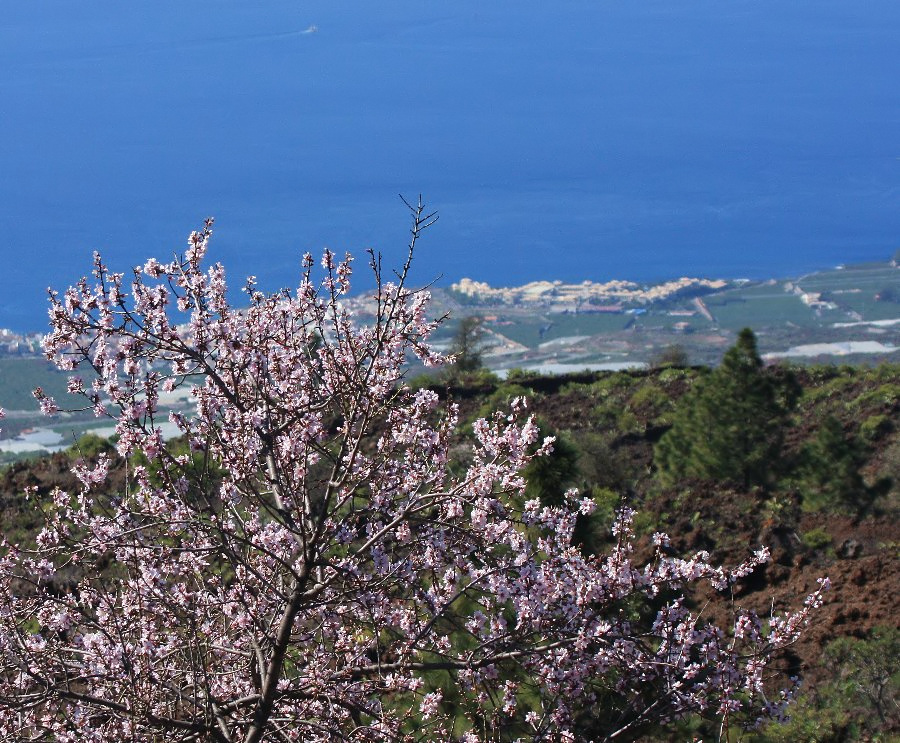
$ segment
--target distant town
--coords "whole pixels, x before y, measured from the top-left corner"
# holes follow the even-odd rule
[[[900,268],[896,257],[885,262],[839,267],[797,278],[760,280],[684,277],[652,284],[621,280],[579,282],[537,281],[514,287],[495,287],[471,278],[462,278],[448,288],[432,288],[434,314],[450,316],[435,338],[437,345],[449,346],[457,320],[474,315],[482,321],[485,363],[497,371],[519,366],[547,371],[613,368],[646,365],[669,347],[677,345],[692,363],[713,365],[741,327],[754,328],[767,359],[792,358],[800,360],[839,358],[853,362],[870,363],[900,355]],[[0,328],[0,357],[41,357],[41,332],[18,333]],[[374,317],[373,298],[366,293],[347,298],[346,304],[362,323]]]
[[[683,278],[646,285],[628,281],[565,283],[557,281],[534,282],[517,287],[497,287],[465,277],[448,288],[432,287],[434,317],[449,316],[432,339],[438,350],[451,350],[460,318],[477,317],[483,365],[501,377],[514,368],[547,374],[646,367],[676,359],[679,364],[716,365],[741,328],[752,327],[766,362],[866,364],[900,361],[900,269],[895,261],[840,267],[795,278],[762,280]],[[42,357],[40,332],[20,333],[0,329],[0,405],[6,412],[0,436],[0,463],[31,455],[36,451],[57,451],[71,444],[75,436],[88,430],[108,437],[113,430],[108,420],[94,418],[90,411],[61,414],[51,421],[41,416],[31,390],[38,385],[64,401],[67,378]],[[372,321],[375,307],[371,293],[348,297],[345,304],[361,324]],[[165,400],[166,408],[183,410],[191,404],[185,389]],[[410,375],[427,371],[411,367]]]
[[[435,340],[449,348],[456,320],[468,316],[478,317],[482,323],[485,365],[498,372],[517,367],[547,372],[558,372],[645,366],[676,346],[691,364],[716,364],[741,327],[753,327],[767,360],[791,359],[798,362],[833,361],[868,364],[900,359],[900,271],[896,257],[883,262],[839,267],[794,278],[759,280],[685,277],[647,285],[629,281],[564,283],[560,281],[536,281],[521,286],[498,287],[470,278],[462,278],[448,288],[432,288],[436,314],[448,313],[450,318]],[[363,321],[374,312],[371,297],[361,296],[348,300],[349,306]]]
[[[32,356],[41,354],[41,339],[43,334],[39,332],[31,332],[27,334],[23,334],[7,329],[0,328],[0,356]]]
[[[648,304],[690,294],[704,293],[724,289],[732,283],[728,281],[690,278],[686,277],[650,286],[641,286],[633,282],[618,280],[602,283],[587,281],[577,284],[566,284],[560,281],[546,281],[532,282],[519,287],[493,288],[486,283],[464,278],[451,286],[451,291],[480,303],[492,303],[520,305],[539,305],[551,312],[622,312],[626,303]]]

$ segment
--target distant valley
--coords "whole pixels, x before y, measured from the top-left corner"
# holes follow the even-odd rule
[[[900,360],[900,265],[895,261],[850,265],[794,278],[761,280],[681,278],[647,285],[628,281],[566,283],[545,281],[504,288],[465,278],[446,288],[432,288],[434,315],[450,315],[433,339],[437,347],[449,349],[459,319],[470,315],[482,318],[484,364],[502,377],[510,369],[521,368],[547,374],[653,366],[674,352],[688,365],[716,365],[741,328],[750,327],[756,332],[761,352],[769,362],[867,364]],[[91,430],[108,437],[112,432],[109,421],[96,419],[89,412],[64,414],[50,421],[41,417],[30,390],[39,385],[66,407],[66,374],[54,370],[41,356],[39,331],[23,335],[0,329],[0,406],[8,412],[0,434],[0,461],[10,461],[34,452],[59,450],[71,444],[78,434]],[[372,298],[362,293],[347,300],[361,324],[372,319]],[[165,420],[169,409],[183,409],[190,404],[185,392],[164,401],[161,420]]]
[[[874,363],[900,358],[900,268],[896,260],[835,268],[794,278],[761,280],[683,278],[649,285],[626,281],[568,283],[545,281],[501,289],[466,278],[445,289],[433,289],[438,309],[449,312],[451,320],[436,338],[446,344],[453,335],[454,321],[469,314],[482,318],[485,335],[485,363],[495,372],[517,367],[548,373],[647,366],[677,345],[689,364],[716,365],[740,328],[751,327],[757,334],[765,359],[803,362]],[[357,299],[359,312],[366,313],[366,301]]]

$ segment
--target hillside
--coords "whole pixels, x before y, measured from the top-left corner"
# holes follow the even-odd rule
[[[736,480],[681,476],[667,482],[660,477],[659,442],[697,400],[695,392],[715,375],[701,366],[552,376],[513,371],[504,382],[482,370],[433,386],[460,404],[462,421],[471,421],[523,394],[545,430],[559,437],[554,455],[528,468],[529,488],[543,499],[558,498],[565,487],[575,487],[600,505],[596,515],[578,527],[579,540],[584,550],[603,550],[613,510],[623,502],[638,510],[638,526],[647,550],[651,533],[664,530],[672,536],[672,550],[688,555],[700,549],[710,551],[716,562],[737,563],[747,556],[748,549],[763,545],[771,549],[772,561],[739,584],[733,602],[762,612],[796,605],[822,575],[830,578],[834,587],[815,621],[784,663],[785,672],[803,676],[806,690],[792,727],[772,730],[753,740],[870,740],[873,734],[900,731],[896,705],[897,677],[887,684],[880,710],[848,681],[858,669],[833,661],[835,641],[866,640],[869,649],[881,628],[895,628],[900,580],[896,518],[900,510],[900,366],[884,365],[874,368],[823,366],[761,369],[762,378],[794,390],[791,411],[784,423],[778,458],[765,482],[747,485]],[[4,535],[12,539],[24,538],[36,526],[35,502],[22,500],[25,487],[36,487],[39,501],[55,486],[73,489],[76,482],[67,469],[80,451],[88,455],[108,446],[94,436],[63,453],[6,467],[0,479],[0,504]],[[822,445],[830,462],[851,462],[846,487],[835,497],[811,472],[826,465],[814,458]],[[112,488],[124,488],[125,462],[114,460]],[[727,602],[710,602],[704,613],[712,619],[728,609]],[[822,443],[822,430],[831,426],[839,433],[834,441]],[[704,607],[712,595],[695,595],[696,607]],[[688,730],[681,728],[672,739],[682,739]]]
[[[735,595],[737,604],[763,612],[794,605],[826,574],[834,586],[815,622],[795,648],[796,656],[785,660],[791,673],[803,675],[808,692],[793,728],[759,740],[838,740],[869,739],[861,721],[867,713],[852,709],[832,710],[837,670],[823,661],[823,649],[841,638],[868,638],[877,627],[897,627],[899,576],[897,518],[900,500],[900,433],[896,425],[900,408],[900,367],[886,364],[875,369],[825,366],[790,369],[799,389],[799,398],[784,432],[783,467],[770,484],[747,489],[737,482],[689,478],[665,487],[660,484],[653,452],[689,393],[709,372],[701,368],[674,368],[560,377],[515,374],[504,383],[485,384],[475,395],[468,389],[451,390],[472,417],[514,394],[527,393],[537,416],[560,437],[563,450],[574,450],[574,467],[557,471],[572,485],[608,503],[607,518],[621,497],[639,512],[639,522],[646,536],[657,530],[669,533],[679,554],[708,549],[717,561],[734,563],[745,557],[749,548],[764,544],[773,555],[766,569],[750,577]],[[803,463],[825,420],[837,420],[846,443],[858,445],[858,492],[842,502],[816,500],[810,480],[802,474]],[[878,725],[897,731],[896,708],[893,717]],[[785,373],[783,368],[770,368],[764,373],[775,378]],[[596,540],[604,525],[592,524],[589,531]],[[696,596],[699,607],[711,596]],[[900,672],[894,657],[891,673]]]

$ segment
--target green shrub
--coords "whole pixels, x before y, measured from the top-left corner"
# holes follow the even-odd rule
[[[640,408],[644,407],[659,408],[670,404],[670,398],[663,390],[655,385],[651,382],[647,382],[636,390],[629,400],[629,406],[633,408]]]
[[[900,436],[894,435],[891,441],[882,452],[880,457],[881,465],[877,475],[884,481],[890,483],[891,487],[890,490],[895,497],[900,495]]]
[[[798,483],[803,495],[803,505],[806,510],[835,510],[858,514],[866,511],[882,488],[871,488],[867,486],[859,470],[866,459],[865,447],[854,437],[845,435],[841,422],[829,415],[822,423],[816,435],[802,450],[798,472]]]
[[[665,367],[658,374],[657,379],[664,384],[670,384],[672,381],[684,379],[694,375],[693,370],[685,368],[673,367]]]
[[[573,542],[587,554],[598,554],[613,538],[611,528],[617,511],[623,504],[623,497],[609,488],[596,487],[591,489],[589,496],[596,506],[595,511],[588,516],[579,515],[573,537]]]
[[[575,440],[580,453],[578,464],[582,490],[586,492],[598,489],[609,491],[623,492],[632,487],[637,476],[635,464],[622,449],[616,449],[611,445],[610,436],[592,431],[581,431]]]
[[[884,362],[876,367],[870,372],[876,380],[883,382],[896,382],[897,379],[900,379],[900,364]]]
[[[538,498],[545,505],[561,505],[565,493],[578,477],[579,450],[568,435],[555,432],[544,421],[539,421],[542,436],[556,436],[552,452],[548,455],[532,459],[522,472],[526,481],[525,495],[526,499]]]
[[[621,495],[608,488],[598,487],[591,490],[591,497],[596,506],[594,514],[598,519],[609,526],[612,525],[616,512],[621,506],[623,502]]]
[[[204,502],[212,502],[216,500],[223,471],[218,462],[214,460],[206,453],[191,450],[187,436],[180,436],[165,441],[166,455],[175,458],[182,457],[183,461],[176,470],[187,479],[192,497]],[[166,472],[159,459],[150,460],[143,451],[138,450],[128,459],[132,467],[141,466],[146,468],[154,485],[161,486],[165,483],[163,477]],[[170,475],[176,468],[169,468]]]
[[[894,627],[875,627],[867,638],[842,637],[832,642],[827,646],[824,654],[826,665],[830,668],[843,695],[853,707],[861,713],[863,727],[879,729],[891,728],[896,730],[900,729],[900,630]]]
[[[616,418],[616,426],[621,434],[636,434],[643,433],[645,426],[630,408],[622,408]]]
[[[443,384],[438,374],[423,372],[411,377],[406,380],[406,383],[411,390],[417,390],[429,388]]]
[[[628,402],[628,409],[632,411],[640,411],[644,420],[653,425],[658,425],[663,422],[667,422],[671,412],[675,408],[675,403],[669,395],[660,387],[648,380],[633,393]]]
[[[687,351],[679,344],[671,344],[655,352],[648,362],[651,368],[682,368],[689,366],[689,359]]]
[[[822,666],[831,677],[816,688],[808,690],[788,711],[790,719],[785,725],[769,724],[761,731],[750,736],[747,743],[848,743],[852,741],[888,743],[900,740],[900,668],[897,661],[900,656],[900,630],[892,627],[877,627],[865,638],[843,637],[833,641],[825,647]]]
[[[763,506],[762,513],[765,520],[772,526],[793,528],[796,524],[799,510],[796,498],[792,497],[791,494],[783,492],[776,492],[769,497],[765,502]]]
[[[20,452],[0,452],[0,467],[7,467],[13,464],[39,459],[46,456],[47,452],[43,449]]]
[[[80,458],[93,459],[102,453],[111,453],[114,449],[113,445],[108,439],[93,433],[87,433],[79,437],[76,442],[65,451],[66,455],[72,460]]]
[[[852,730],[850,714],[838,705],[821,705],[811,694],[805,694],[789,708],[789,718],[785,724],[770,723],[761,731],[746,738],[747,743],[845,743],[851,739]]]
[[[455,372],[449,375],[448,380],[452,385],[459,387],[475,387],[494,386],[498,385],[501,381],[490,369],[483,367],[473,371],[465,372]],[[455,367],[448,367],[448,369],[455,369]]]
[[[449,353],[455,356],[455,362],[445,369],[451,377],[457,375],[476,371],[482,368],[482,361],[485,332],[482,318],[474,315],[463,316],[459,321],[450,346]]]
[[[474,418],[490,417],[494,411],[508,409],[513,399],[521,396],[530,400],[534,398],[534,394],[532,390],[516,383],[505,382],[500,384],[490,395],[486,397],[480,406]]]
[[[648,510],[639,510],[634,517],[633,528],[636,534],[641,536],[650,534],[654,532],[664,530],[664,526],[657,515]]]
[[[822,527],[816,527],[804,533],[801,537],[801,541],[806,548],[812,551],[816,551],[826,549],[832,545],[833,539],[830,533]]]
[[[517,367],[507,369],[506,378],[506,382],[526,382],[534,379],[540,376],[537,372]]]
[[[889,416],[881,414],[876,414],[865,419],[860,426],[859,434],[862,439],[868,442],[875,442],[882,438],[893,430],[893,423]]]
[[[885,406],[890,407],[895,405],[900,399],[900,384],[894,383],[887,383],[866,392],[848,403],[848,407],[852,409],[857,409],[865,407],[881,407]]]
[[[614,393],[626,390],[635,385],[637,381],[633,376],[625,372],[614,372],[602,377],[590,385],[591,394],[602,399],[609,397],[609,396]]]
[[[808,387],[804,390],[801,400],[802,407],[810,407],[821,404],[827,400],[836,399],[840,400],[846,397],[846,390],[855,383],[854,374],[842,374],[837,369],[828,368],[833,376],[826,375],[823,371],[823,381],[818,385]]]

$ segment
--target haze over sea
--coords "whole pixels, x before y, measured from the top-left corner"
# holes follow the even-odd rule
[[[150,2],[37,0],[3,5],[0,37],[0,326],[23,330],[46,327],[46,286],[65,287],[89,270],[92,250],[100,249],[111,266],[126,270],[151,255],[167,260],[206,215],[217,216],[212,257],[225,263],[234,288],[253,273],[267,290],[294,284],[303,251],[382,249],[391,265],[401,260],[408,219],[396,194],[424,195],[442,216],[421,247],[415,278],[448,284],[464,275],[504,286],[532,280],[790,275],[839,263],[888,258],[900,245],[900,3],[895,0],[497,0],[347,2],[168,0]]]

